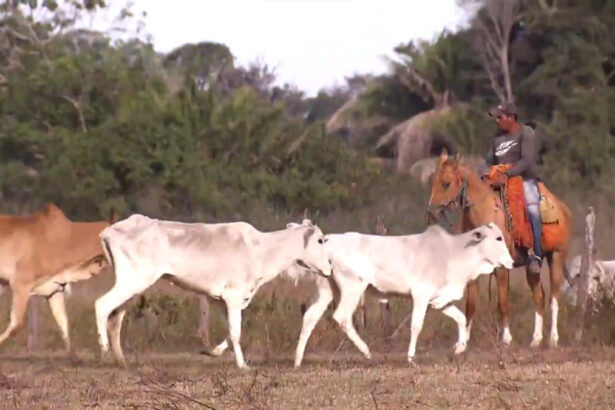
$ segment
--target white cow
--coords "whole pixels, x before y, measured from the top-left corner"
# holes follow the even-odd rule
[[[417,339],[420,333],[427,306],[441,310],[458,323],[458,341],[455,346],[455,353],[465,351],[468,338],[465,316],[452,302],[462,298],[467,282],[483,274],[490,274],[497,266],[512,268],[513,261],[503,239],[501,230],[494,223],[490,223],[459,235],[452,235],[439,226],[431,226],[423,233],[404,236],[381,236],[356,233],[330,234],[325,236],[325,244],[333,269],[332,277],[340,290],[340,299],[333,317],[354,344],[367,358],[371,357],[370,350],[354,329],[352,315],[363,292],[369,287],[381,296],[392,295],[409,295],[414,299],[411,323],[411,339],[408,354],[409,363],[414,359]],[[319,279],[317,283],[319,290],[319,300],[306,311],[294,365],[300,365],[307,340],[311,332],[333,297],[331,286]]]
[[[592,299],[594,303],[599,303],[603,297],[612,301],[615,297],[615,260],[595,260],[591,275],[588,292],[588,296]],[[577,290],[581,274],[581,267],[582,255],[577,255],[567,264],[568,276],[567,280],[563,283],[561,291],[569,305],[576,305],[577,301]]]
[[[124,360],[120,344],[121,323],[125,313],[124,303],[131,297],[144,291],[163,276],[182,288],[194,291],[225,302],[229,326],[229,334],[239,368],[247,368],[240,345],[241,321],[241,311],[246,308],[259,288],[286,270],[296,262],[311,270],[327,276],[331,275],[331,265],[328,259],[321,230],[307,219],[300,224],[288,224],[286,229],[272,232],[260,232],[248,223],[243,222],[212,224],[171,222],[153,219],[140,215],[134,215],[105,229],[100,235],[107,258],[115,268],[116,282],[112,289],[96,301],[95,306],[100,345],[103,355],[107,354],[109,346],[107,328],[110,334],[113,352],[118,363],[123,364]]]

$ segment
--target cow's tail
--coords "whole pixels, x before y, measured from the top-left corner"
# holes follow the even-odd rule
[[[109,239],[103,236],[102,241],[104,254],[112,270],[115,272],[115,266],[113,254],[109,243]]]

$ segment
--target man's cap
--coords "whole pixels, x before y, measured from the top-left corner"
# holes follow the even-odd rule
[[[491,117],[496,117],[504,115],[508,116],[513,115],[517,115],[518,117],[518,112],[515,104],[511,102],[507,102],[499,105],[490,109],[488,113]]]

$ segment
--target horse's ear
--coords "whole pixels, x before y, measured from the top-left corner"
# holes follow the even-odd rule
[[[448,159],[448,155],[446,147],[443,147],[440,156],[440,165],[443,165]]]

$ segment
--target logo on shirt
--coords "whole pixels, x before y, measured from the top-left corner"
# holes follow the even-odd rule
[[[505,141],[501,143],[496,147],[495,152],[495,156],[499,157],[504,155],[512,148],[518,144],[518,141],[510,140],[509,141]]]

